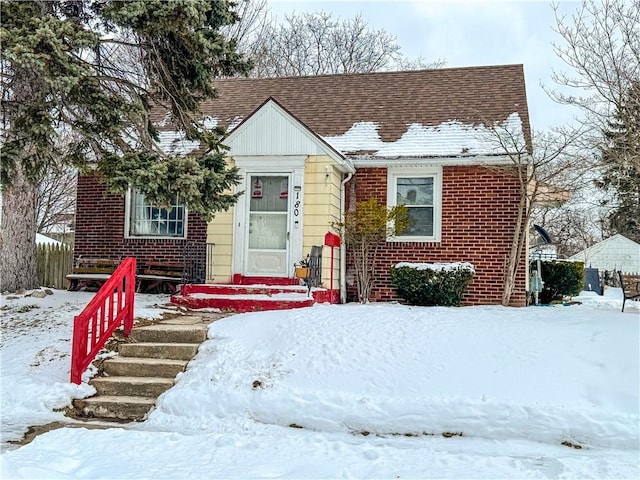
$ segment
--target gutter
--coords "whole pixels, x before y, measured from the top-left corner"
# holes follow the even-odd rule
[[[340,283],[339,289],[340,303],[346,303],[346,246],[343,238],[342,237],[340,247],[340,269],[339,273]],[[353,176],[353,172],[347,172],[346,176],[341,183],[341,190],[340,211],[342,215],[344,215],[346,206],[346,183],[350,181]]]

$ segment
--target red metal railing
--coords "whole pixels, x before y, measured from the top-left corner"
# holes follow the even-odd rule
[[[133,326],[135,290],[136,259],[128,257],[122,262],[81,313],[74,317],[71,369],[71,383],[80,384],[82,374],[117,328],[122,324],[124,325],[124,334],[128,336]]]

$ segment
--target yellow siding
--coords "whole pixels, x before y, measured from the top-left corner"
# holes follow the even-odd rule
[[[234,206],[225,212],[218,212],[207,227],[207,243],[213,243],[213,283],[220,283],[230,282],[232,274],[233,228]],[[229,166],[233,166],[233,160],[228,159]]]
[[[331,223],[340,220],[340,199],[342,175],[331,158],[327,156],[309,156],[305,166],[304,203],[304,227],[303,250],[305,254],[311,251],[311,245],[324,245],[324,236],[328,231],[332,231]],[[329,287],[330,277],[331,247],[324,247],[323,252],[322,282],[324,287]],[[334,248],[334,270],[333,275],[334,279],[333,288],[339,290],[339,248]]]
[[[232,267],[231,269],[233,241],[233,206],[229,211],[217,213],[214,219],[208,224],[207,235],[207,242],[215,244],[213,250],[213,283],[222,283],[231,281]]]
[[[303,248],[304,255],[310,252],[312,245],[324,245],[324,236],[328,231],[332,231],[331,223],[340,220],[340,201],[342,174],[335,166],[334,160],[327,156],[309,156],[305,165],[304,192],[304,215]],[[207,235],[207,242],[215,244],[213,251],[213,283],[231,282],[232,278],[233,238],[233,226],[234,211],[233,206],[229,211],[217,213],[214,219],[208,224]],[[330,282],[331,247],[323,247],[323,258],[322,283],[328,289]],[[340,248],[334,248],[334,278],[333,289],[339,289]]]

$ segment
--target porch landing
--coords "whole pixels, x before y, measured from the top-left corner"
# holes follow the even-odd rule
[[[179,293],[171,297],[171,302],[192,309],[215,308],[239,313],[269,310],[279,310],[308,307],[318,303],[331,302],[331,291],[323,288],[312,288],[309,295],[307,287],[302,285],[244,284],[190,284],[183,285]],[[333,291],[333,302],[337,303],[339,296],[338,291]]]

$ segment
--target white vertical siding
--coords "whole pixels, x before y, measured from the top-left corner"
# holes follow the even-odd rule
[[[281,108],[271,101],[257,112],[235,131],[231,134],[226,143],[230,148],[230,156],[302,155],[315,155],[325,153],[319,140],[307,130],[292,121],[291,116],[286,114]]]
[[[624,273],[635,273],[640,274],[640,244],[637,243],[619,234],[617,234],[570,257],[570,259],[585,262],[585,267],[590,267],[597,268],[601,270],[618,270]]]

